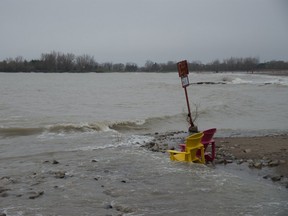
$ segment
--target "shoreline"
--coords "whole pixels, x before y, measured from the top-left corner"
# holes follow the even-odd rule
[[[215,137],[216,147],[216,158],[211,167],[224,166],[228,169],[230,164],[248,167],[253,172],[257,173],[263,178],[279,184],[287,188],[288,188],[288,134],[284,134],[280,135],[275,135],[251,137]],[[183,143],[187,134],[187,133],[183,131],[177,132],[157,133],[153,134],[154,140],[141,146],[152,151],[166,153],[167,150],[175,148],[173,149],[179,150],[178,144]],[[211,163],[206,165],[211,166]]]
[[[134,147],[126,146],[129,150],[128,156],[134,155],[133,163],[137,159],[136,167],[131,161],[126,161],[123,155],[114,156],[115,151],[109,153],[106,159],[105,151],[98,153],[97,149],[85,151],[80,150],[72,151],[48,152],[26,156],[1,158],[2,168],[0,179],[0,198],[3,203],[0,209],[0,216],[14,215],[21,211],[29,215],[43,214],[54,215],[72,214],[83,215],[83,211],[91,212],[92,216],[96,208],[98,215],[121,215],[142,213],[143,206],[136,203],[130,204],[126,196],[145,193],[145,198],[139,200],[151,200],[151,203],[157,202],[157,206],[163,207],[162,196],[166,197],[166,201],[171,199],[172,192],[178,193],[178,197],[173,197],[173,203],[184,196],[191,198],[191,190],[195,187],[194,183],[187,184],[196,177],[197,181],[204,180],[206,171],[212,171],[212,174],[217,176],[225,171],[225,176],[220,182],[226,181],[228,188],[223,184],[218,190],[225,190],[224,195],[233,197],[233,186],[225,178],[229,176],[233,177],[237,176],[237,187],[245,191],[237,198],[242,206],[243,196],[249,196],[250,192],[257,192],[260,198],[266,197],[268,191],[273,192],[272,196],[280,192],[285,200],[288,186],[287,173],[288,175],[287,162],[287,148],[288,134],[273,136],[251,137],[215,137],[216,145],[217,161],[213,164],[208,164],[206,168],[202,166],[182,166],[179,173],[175,162],[170,162],[169,155],[166,150],[176,146],[184,140],[188,132],[170,132],[147,134],[154,137],[154,140]],[[213,184],[218,178],[209,180],[211,187],[202,185],[199,192],[205,196],[216,195],[219,184]],[[274,166],[249,167],[249,160],[255,160],[259,158],[264,161],[263,156],[267,162],[282,158]],[[161,166],[154,169],[149,165],[151,157],[146,155],[152,155],[150,151],[154,151],[153,154],[157,154],[154,164],[162,160]],[[171,171],[163,173],[157,169],[171,167],[174,174],[171,178]],[[177,181],[186,171],[190,171],[182,181]],[[143,147],[142,151],[135,154],[134,149]],[[131,167],[140,171],[132,175]],[[272,185],[263,194],[260,190]],[[168,179],[167,185],[162,183],[162,179]],[[261,180],[260,189],[254,188]],[[245,180],[245,185],[239,185],[239,181]],[[200,178],[194,175],[201,173],[204,169],[204,175],[200,174]],[[272,152],[271,147],[271,142],[274,147]],[[171,190],[171,186],[178,186]],[[144,150],[146,156],[142,157]],[[60,205],[58,200],[63,200]],[[188,190],[186,194],[185,184]],[[194,172],[190,170],[199,169]],[[285,204],[278,204],[284,207]],[[99,156],[104,153],[104,157]],[[139,187],[139,191],[134,188]],[[178,188],[182,188],[180,193]],[[143,173],[142,164],[144,169]]]

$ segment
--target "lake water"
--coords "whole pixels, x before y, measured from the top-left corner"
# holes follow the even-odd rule
[[[0,197],[0,210],[8,215],[117,215],[121,213],[129,215],[288,215],[288,197],[287,190],[256,177],[232,173],[223,169],[212,169],[201,165],[176,163],[170,162],[167,154],[151,152],[139,146],[152,139],[154,132],[187,131],[187,109],[184,92],[177,73],[88,73],[84,74],[22,73],[12,74],[0,72],[0,172],[1,184],[10,189],[7,197]],[[249,136],[288,133],[288,77],[260,75],[241,73],[189,73],[190,85],[187,89],[193,116],[197,115],[196,124],[200,130],[214,127],[218,128],[216,136]],[[28,195],[32,190],[44,191],[44,195],[34,200],[28,199]],[[65,179],[55,178],[54,174],[59,171],[66,171]],[[196,84],[200,82],[212,82],[220,84]],[[59,164],[52,164],[51,160],[58,160]]]

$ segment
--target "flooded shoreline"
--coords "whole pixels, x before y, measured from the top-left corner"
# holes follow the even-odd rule
[[[184,132],[155,133],[155,140],[142,142],[137,141],[131,146],[120,146],[113,149],[109,148],[90,150],[79,150],[37,154],[24,157],[1,158],[0,187],[0,197],[1,201],[0,214],[5,215],[93,215],[145,215],[149,214],[160,215],[186,215],[194,208],[195,215],[212,214],[217,212],[221,215],[230,215],[232,211],[238,214],[246,214],[261,215],[265,212],[270,215],[284,215],[288,208],[287,195],[287,189],[285,183],[287,176],[276,182],[262,178],[266,175],[277,176],[277,167],[283,167],[281,163],[276,167],[248,168],[248,163],[244,162],[238,165],[239,158],[227,159],[231,156],[229,149],[238,145],[239,140],[247,138],[216,138],[216,142],[218,154],[225,152],[226,162],[205,165],[171,162],[165,149],[178,143],[186,136]],[[205,208],[200,202],[190,205],[185,200],[201,196],[209,201],[211,206]],[[233,196],[233,202],[222,202],[223,198]],[[272,137],[260,137],[261,144]],[[287,136],[273,138],[286,140]],[[231,194],[231,190],[238,192],[236,196]],[[246,199],[253,194],[255,200]],[[264,205],[256,210],[255,205]],[[249,140],[260,139],[250,137]],[[215,198],[210,200],[211,195]],[[257,149],[252,148],[251,152]],[[179,201],[184,197],[184,201]]]
[[[288,188],[288,147],[287,149],[288,138],[288,134],[283,134],[279,135],[272,135],[248,137],[215,137],[216,147],[216,158],[213,165],[221,165],[228,166],[233,163],[239,165],[244,165],[257,173],[261,173],[262,178],[270,180],[273,182],[278,183],[284,187]],[[179,149],[179,144],[184,143],[187,133],[183,131],[178,132],[162,133],[156,133],[153,141],[146,143],[142,146],[152,151],[165,153],[168,149]]]

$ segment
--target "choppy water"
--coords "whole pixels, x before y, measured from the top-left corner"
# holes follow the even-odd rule
[[[287,190],[261,180],[261,178],[239,175],[220,169],[212,169],[204,166],[172,163],[166,154],[149,152],[139,146],[152,138],[148,133],[187,130],[186,116],[187,114],[184,93],[177,73],[160,74],[154,73],[64,74],[9,74],[1,73],[0,78],[0,157],[1,165],[0,170],[1,184],[11,189],[6,197],[0,197],[0,210],[12,215],[116,215],[123,212],[130,215],[288,215],[288,199]],[[212,127],[218,127],[217,136],[226,136],[257,135],[288,132],[288,77],[258,75],[237,73],[211,74],[190,74],[189,78],[192,85],[187,88],[192,110],[198,109],[197,124],[200,130]],[[27,199],[30,190],[45,191],[44,195],[34,200]],[[67,174],[67,179],[58,179],[53,176],[54,171],[64,170]],[[213,82],[225,84],[195,84],[200,82]],[[61,163],[55,166],[50,163],[54,159]],[[14,178],[13,184],[4,176]]]

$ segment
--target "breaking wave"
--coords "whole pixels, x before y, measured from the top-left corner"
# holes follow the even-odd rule
[[[107,122],[109,121],[90,123],[60,123],[46,126],[42,127],[34,127],[28,128],[22,127],[18,127],[0,128],[0,137],[6,138],[10,137],[25,136],[36,135],[40,135],[44,133],[59,134],[68,134],[83,133],[106,132],[120,132],[120,133],[132,131],[133,132],[138,131],[142,131],[144,132],[154,127],[155,126],[177,121],[182,121],[186,118],[184,114],[177,115],[171,116],[153,117],[142,120],[121,121]]]
[[[146,121],[144,120],[138,120],[134,121],[122,121],[111,123],[109,126],[110,129],[121,132],[123,131],[127,131],[131,130],[135,131],[136,130],[143,130],[148,129],[145,126]]]
[[[103,122],[98,122],[96,123],[90,123],[92,124],[86,123],[82,123],[76,124],[70,123],[59,124],[51,125],[47,127],[45,127],[45,132],[56,133],[65,133],[63,134],[70,133],[75,133],[94,132],[99,132],[104,131],[102,132],[108,131],[110,130],[107,124]]]
[[[243,84],[268,85],[269,85],[288,86],[288,79],[287,77],[283,77],[265,76],[259,76],[255,75],[257,76],[241,77],[231,77],[227,76],[222,78],[222,81],[227,84]]]
[[[4,128],[0,128],[0,137],[9,137],[22,136],[39,135],[44,133],[61,134],[82,133],[89,132],[93,132],[108,131],[109,127],[106,125],[101,123],[97,124],[81,124],[83,123],[77,124],[71,124],[64,123],[62,124],[56,124],[43,127],[27,128],[16,127]]]
[[[226,84],[241,85],[245,84],[254,85],[258,85],[262,86],[267,85],[273,85],[287,87],[288,85],[288,77],[284,76],[277,76],[250,74],[231,74],[227,73],[229,74],[220,74],[216,76],[215,74],[201,78],[204,80],[190,83],[193,85],[209,85]]]

